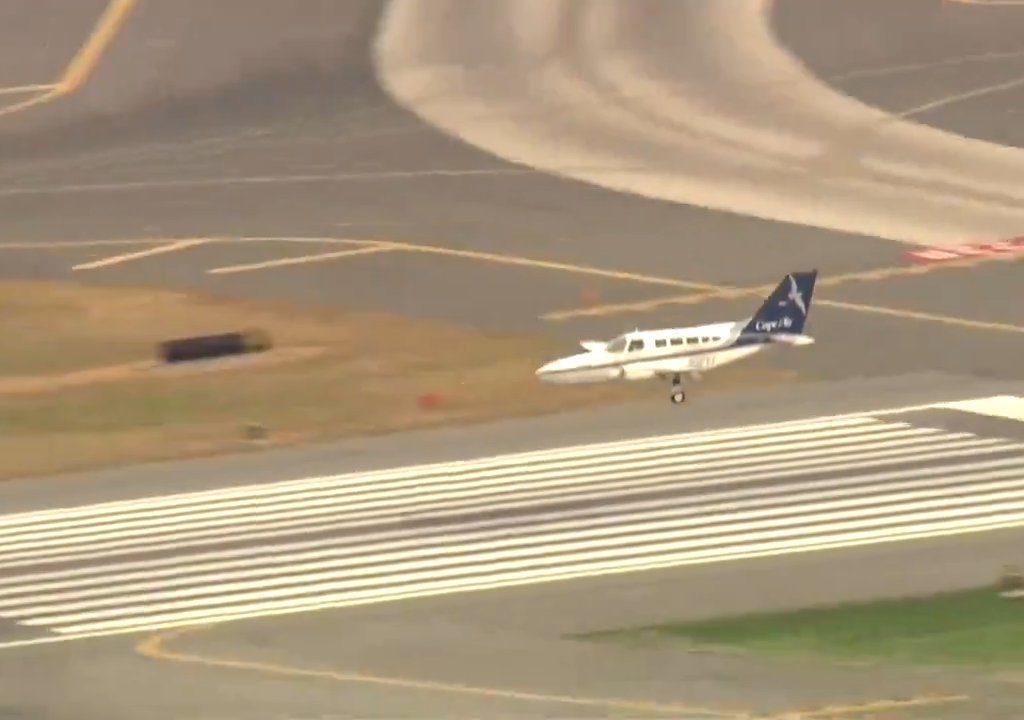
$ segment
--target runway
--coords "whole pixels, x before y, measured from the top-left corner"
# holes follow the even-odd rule
[[[738,316],[758,300],[752,294],[732,300],[711,299],[707,287],[757,287],[796,266],[819,266],[823,284],[812,322],[819,345],[783,360],[809,380],[796,388],[702,398],[698,387],[683,414],[654,391],[651,402],[602,413],[337,443],[325,447],[4,484],[0,517],[0,715],[140,717],[604,715],[609,712],[680,717],[684,707],[711,706],[701,718],[847,703],[875,713],[879,699],[966,692],[969,703],[920,711],[965,717],[1019,717],[1019,687],[953,674],[766,662],[673,650],[613,650],[569,642],[565,632],[900,594],[988,582],[1005,562],[1020,562],[1021,422],[988,414],[930,407],[951,399],[1023,394],[1019,263],[1010,258],[914,270],[906,251],[917,240],[941,245],[1016,232],[1020,222],[1017,56],[1022,15],[1014,8],[914,0],[849,4],[837,9],[799,0],[772,3],[771,28],[809,71],[771,76],[841,88],[844,122],[786,96],[787,83],[765,81],[764,44],[724,43],[708,13],[730,14],[709,3],[581,4],[577,32],[542,36],[564,63],[558,80],[595,95],[566,97],[535,81],[536,101],[501,140],[540,157],[541,170],[501,159],[429,126],[381,91],[370,51],[382,2],[313,3],[306,14],[273,2],[230,4],[139,1],[77,91],[35,104],[29,112],[5,112],[60,75],[54,54],[73,58],[104,4],[94,3],[5,47],[10,54],[0,116],[0,276],[137,284],[432,316],[502,330],[607,337],[626,328]],[[450,36],[482,13],[425,19],[416,41],[465,60],[467,81],[497,77],[473,101],[506,100],[517,82],[494,66],[530,26]],[[986,144],[983,160],[901,123],[897,133],[879,109]],[[662,185],[644,198],[567,175]],[[307,259],[395,240],[404,250]],[[666,188],[694,190],[693,206],[657,198]],[[718,27],[743,32],[749,14],[724,18]],[[138,658],[135,642],[157,641],[164,650]],[[741,187],[754,218],[722,189]],[[180,637],[182,623],[226,621]],[[598,291],[598,308],[582,307],[582,291]],[[602,162],[569,163],[567,148]]]
[[[340,475],[1,516],[0,619],[18,631],[7,647],[50,639],[72,639],[593,576],[1012,527],[1024,524],[1024,397],[998,396],[774,423]],[[980,433],[958,428],[979,418],[1001,423]]]

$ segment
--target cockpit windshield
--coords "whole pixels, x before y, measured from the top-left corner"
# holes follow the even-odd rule
[[[626,347],[627,340],[625,336],[620,336],[608,342],[607,349],[609,352],[618,353],[623,352]]]

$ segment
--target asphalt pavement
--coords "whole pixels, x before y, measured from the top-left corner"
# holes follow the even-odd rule
[[[157,614],[237,609],[253,600],[242,587],[210,597],[197,553],[239,552],[233,572],[280,580],[285,599],[309,603],[307,568],[288,569],[264,554],[273,542],[313,543],[301,552],[365,552],[372,533],[403,532],[418,543],[441,532],[480,532],[479,522],[506,523],[509,542],[552,541],[537,512],[583,513],[579,522],[618,522],[608,546],[628,559],[640,524],[669,508],[692,513],[714,501],[711,492],[762,493],[776,505],[751,511],[793,513],[800,483],[812,479],[863,504],[871,523],[886,522],[886,506],[872,506],[864,476],[881,470],[845,468],[810,436],[787,436],[785,451],[818,472],[774,485],[742,485],[732,466],[705,489],[664,488],[665,495],[629,497],[623,484],[644,479],[627,467],[607,486],[566,484],[557,492],[608,493],[597,516],[590,505],[561,506],[553,488],[544,505],[524,510],[510,493],[486,516],[407,518],[401,527],[366,527],[299,537],[280,523],[305,521],[272,514],[257,531],[247,484],[318,477],[328,498],[340,474],[601,441],[607,442],[1003,393],[1023,394],[1020,262],[996,260],[911,274],[905,246],[878,238],[765,220],[619,193],[509,163],[429,128],[379,90],[369,52],[381,5],[374,2],[316,3],[299,13],[278,3],[188,3],[155,0],[132,7],[86,82],[73,93],[0,117],[0,275],[165,286],[447,317],[493,329],[558,333],[567,342],[643,324],[683,323],[745,314],[759,299],[653,304],[651,299],[700,291],[699,285],[771,285],[790,268],[817,266],[825,277],[882,269],[878,276],[819,288],[810,324],[819,344],[772,359],[824,383],[737,396],[699,397],[679,413],[656,387],[640,407],[234,458],[11,483],[0,489],[7,514],[151,497],[123,515],[82,521],[80,536],[44,521],[1,540],[23,565],[6,571],[0,632],[6,642],[46,637],[83,625],[149,623]],[[591,716],[617,712],[685,716],[681,704],[725,714],[948,692],[971,696],[927,709],[944,717],[1014,717],[1019,687],[998,678],[763,663],[667,650],[600,649],[561,638],[565,632],[733,611],[942,589],[989,580],[1004,562],[1019,561],[1020,531],[999,531],[487,590],[230,623],[180,638],[141,634],[12,647],[0,651],[4,711],[50,717],[318,717],[525,714]],[[968,94],[1019,76],[1020,10],[940,2],[858,3],[826,13],[818,3],[778,2],[774,23],[783,41],[818,75],[871,105],[898,111],[959,94],[965,99],[916,114],[916,120],[992,142],[1021,145],[1015,91]],[[1005,420],[928,412],[901,428],[880,427],[870,452],[894,452],[895,485],[874,486],[875,501],[898,492],[926,492],[967,519],[964,508],[987,514],[981,494],[954,496],[942,475],[1005,472],[1018,460],[1021,435]],[[235,546],[146,547],[233,526],[199,523],[198,514],[138,521],[155,496],[228,487],[219,520],[268,536]],[[218,275],[211,269],[335,249],[334,244],[293,239],[390,240],[436,249]],[[94,26],[78,11],[60,23],[22,22],[17,33],[42,33],[68,59]],[[219,240],[185,251],[110,262],[90,271],[72,268],[183,236]],[[546,320],[551,311],[571,310],[594,288],[606,303],[649,303],[626,310]],[[397,556],[368,570],[378,600],[406,584]],[[44,83],[62,66],[36,52],[9,84]],[[465,543],[452,548],[452,564],[483,578],[494,570]],[[989,442],[1001,452],[962,461],[942,453]],[[303,505],[312,521],[338,511],[366,521],[359,507]],[[582,560],[552,545],[548,567],[562,573]],[[178,576],[128,577],[153,565]],[[746,455],[767,471],[782,458]],[[1013,483],[1010,474],[972,479],[978,483]],[[733,520],[718,517],[709,529],[725,531]],[[377,551],[399,552],[391,535]],[[215,510],[198,499],[195,513]]]

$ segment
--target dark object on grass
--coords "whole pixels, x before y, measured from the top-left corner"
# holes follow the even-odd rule
[[[258,441],[267,439],[268,435],[268,430],[262,423],[254,422],[244,424],[243,432],[245,439],[251,441]]]
[[[1018,597],[1024,595],[1024,575],[1018,567],[1014,566],[1009,566],[1004,568],[1004,570],[998,582],[998,590],[1003,596]]]
[[[172,363],[207,359],[265,351],[271,348],[272,344],[267,333],[257,330],[250,330],[244,332],[182,338],[163,342],[160,346],[160,355],[165,362]]]

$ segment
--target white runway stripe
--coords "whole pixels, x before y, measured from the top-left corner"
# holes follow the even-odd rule
[[[701,481],[688,483],[688,488],[709,487],[738,482],[775,478],[781,475],[798,476],[822,472],[823,464],[819,459],[797,463],[775,464],[774,468],[734,475],[726,471],[705,472]],[[231,540],[273,537],[295,529],[295,525],[302,525],[301,530],[351,530],[362,525],[375,523],[336,520],[330,523],[311,526],[292,520],[282,520],[245,526],[249,532],[237,527],[214,533],[212,539],[219,540],[226,536]],[[69,553],[58,547],[4,555],[0,558],[10,568],[44,560],[52,562],[81,559],[87,555],[81,552]],[[677,473],[666,475],[641,474],[641,479],[619,480],[619,489],[661,490],[677,486],[679,480],[695,476],[695,473]],[[945,450],[930,452],[915,452],[912,459],[922,461],[970,455],[977,456],[992,452],[1004,452],[1012,446],[1001,444],[988,447],[949,448]],[[146,549],[163,549],[208,544],[211,540],[211,532],[200,532],[197,539],[187,543],[186,538],[196,538],[196,533],[176,533],[166,537],[162,543],[147,543]],[[126,548],[137,548],[135,540],[123,540],[114,542],[93,543],[93,547],[104,547],[103,551],[87,553],[91,557],[115,554]],[[868,468],[893,463],[892,457],[865,461],[862,455],[857,462],[833,463],[828,469]],[[561,493],[559,500],[607,498],[608,492],[595,493],[577,491],[571,494]],[[519,502],[513,507],[520,508],[536,506],[539,502],[525,503]],[[252,528],[273,528],[264,532],[252,533]],[[846,460],[844,456],[835,455],[832,460]],[[494,508],[493,503],[478,507],[485,509]],[[429,509],[425,504],[421,504],[419,510]],[[987,440],[977,442],[990,443],[997,441]]]
[[[740,558],[1024,524],[1024,443],[854,415],[548,450],[505,456],[238,487],[0,517],[0,617],[28,628],[76,637],[233,619],[639,569]]]
[[[403,483],[398,490],[389,486],[356,492],[323,491],[297,497],[286,497],[271,505],[261,503],[259,510],[252,510],[245,504],[188,512],[177,512],[172,516],[105,518],[87,525],[77,522],[69,526],[54,522],[42,528],[4,533],[0,551],[17,547],[17,541],[23,539],[34,547],[45,547],[48,539],[55,539],[54,545],[102,537],[125,537],[136,527],[135,535],[157,532],[159,527],[209,527],[231,523],[247,518],[260,519],[288,514],[291,518],[323,514],[326,500],[342,497],[350,511],[414,504],[422,508],[424,499],[437,498],[449,499],[484,494],[492,488],[505,495],[522,486],[537,489],[576,483],[581,476],[592,485],[595,480],[620,477],[623,471],[635,474],[643,468],[685,466],[689,468],[715,467],[724,468],[751,462],[750,458],[764,457],[764,450],[737,445],[682,456],[677,452],[651,456],[632,454],[622,461],[604,462],[597,472],[582,461],[583,467],[559,466],[555,468],[530,469],[499,475],[471,475],[454,481],[425,486],[416,482]],[[779,444],[774,449],[794,458],[823,454],[838,446],[848,450],[862,439],[847,437]],[[947,446],[948,440],[969,437],[968,433],[940,436],[929,430],[893,430],[890,437],[880,441],[887,447],[931,441]],[[104,528],[109,526],[119,529],[102,535]],[[94,533],[84,534],[83,527],[88,527]],[[864,438],[870,440],[879,437],[872,435]],[[928,436],[918,440],[914,435]]]
[[[395,498],[402,500],[421,496],[424,490],[439,496],[451,497],[451,490],[467,487],[507,487],[510,477],[519,485],[535,484],[534,480],[546,478],[594,477],[593,466],[599,466],[604,473],[617,469],[632,469],[678,463],[682,448],[675,447],[657,451],[631,451],[612,460],[584,457],[572,462],[547,463],[469,474],[462,478],[441,477],[442,482],[426,484],[418,477],[401,483],[379,483],[368,489],[354,491],[348,487],[312,490],[281,497],[266,497],[211,504],[211,508],[165,515],[163,510],[142,510],[123,515],[109,514],[98,520],[87,519],[53,520],[46,522],[43,529],[32,528],[12,530],[3,534],[5,541],[22,537],[31,538],[36,545],[41,538],[64,538],[77,536],[83,526],[96,527],[115,525],[119,528],[151,527],[178,522],[180,518],[237,518],[247,514],[257,515],[261,510],[248,510],[254,507],[263,508],[263,514],[311,506],[321,507],[324,500],[343,496],[348,504],[364,498]],[[792,448],[816,448],[851,444],[850,435],[866,439],[885,438],[888,444],[896,444],[898,438],[918,436],[940,437],[944,439],[970,436],[966,433],[939,436],[932,428],[875,428],[869,432],[854,430],[823,431],[815,439],[796,442]],[[777,443],[778,439],[755,438],[734,443],[715,444],[706,450],[695,451],[686,455],[688,461],[701,460],[719,465],[732,459],[764,455],[763,445]]]
[[[185,581],[120,584],[124,577],[114,577],[119,594],[161,587],[160,592],[110,597],[108,587],[86,592],[42,595],[0,603],[4,617],[44,616],[50,613],[143,603],[145,607],[158,601],[210,594],[224,595],[277,586],[291,586],[307,591],[309,582],[347,578],[345,586],[379,583],[377,567],[388,563],[389,572],[442,568],[454,557],[464,557],[463,563],[549,555],[553,551],[586,550],[669,537],[677,539],[694,536],[720,540],[723,534],[734,538],[736,531],[802,525],[810,532],[813,525],[839,519],[873,518],[872,522],[885,523],[892,514],[903,512],[903,519],[915,519],[924,508],[946,508],[952,516],[977,504],[964,504],[961,487],[892,494],[883,498],[889,503],[881,514],[876,507],[856,509],[864,505],[878,506],[878,496],[800,505],[798,516],[773,518],[798,512],[790,505],[767,510],[713,513],[730,508],[732,504],[664,511],[647,517],[645,522],[629,522],[637,516],[623,516],[611,525],[606,518],[599,523],[558,523],[556,528],[545,525],[543,535],[535,530],[501,535],[501,539],[459,543],[456,550],[418,547],[408,552],[372,552],[378,548],[364,548],[357,556],[358,564],[344,558],[333,561],[288,565],[285,570],[277,569],[218,574],[216,586],[169,590]],[[965,481],[1009,477],[1009,481],[974,484],[971,500],[990,502],[984,507],[997,507],[994,501],[1007,500],[1002,509],[1024,508],[1024,459],[1012,470],[960,477]],[[681,530],[680,517],[698,515],[698,528]],[[230,595],[229,602],[248,598],[245,594]],[[367,574],[373,577],[368,581],[353,580]],[[192,605],[209,603],[210,599],[200,599]],[[357,568],[350,574],[343,570]]]
[[[723,468],[712,471],[686,471],[644,470],[625,475],[621,472],[591,474],[587,480],[608,480],[610,486],[600,491],[586,489],[570,491],[546,489],[514,492],[507,483],[496,491],[464,490],[447,493],[456,499],[431,503],[424,500],[438,496],[421,494],[406,499],[406,505],[416,509],[414,513],[400,509],[382,513],[340,513],[320,503],[303,512],[292,510],[285,519],[264,519],[260,522],[248,522],[244,535],[235,524],[218,524],[219,528],[208,529],[203,523],[183,523],[184,530],[166,535],[159,548],[168,548],[209,544],[218,541],[274,537],[294,531],[350,531],[361,527],[416,517],[434,517],[427,511],[444,510],[448,512],[495,509],[501,497],[514,496],[517,503],[500,505],[503,510],[523,509],[551,503],[552,498],[562,502],[596,500],[620,494],[625,490],[646,492],[675,488],[691,489],[823,472],[885,465],[893,463],[892,455],[867,461],[868,454],[859,451],[810,460],[775,463],[744,468],[742,474],[728,469],[726,461],[712,464]],[[13,567],[33,562],[81,559],[86,553],[68,553],[64,548],[91,542],[91,557],[137,547],[139,542],[132,532],[112,531],[105,533],[79,533],[68,543],[25,541],[18,546],[31,549],[0,552],[0,563]],[[920,462],[1009,451],[1015,446],[994,439],[984,439],[962,444],[955,442],[934,443],[942,450],[907,453],[913,460]],[[574,484],[562,477],[545,484],[560,487]],[[333,519],[329,522],[316,524],[316,518],[327,515]],[[146,547],[154,550],[158,544],[148,543]],[[899,444],[898,440],[888,441],[884,445]],[[691,478],[701,478],[692,482],[681,483]],[[380,508],[381,502],[367,504]],[[128,538],[110,540],[111,536]],[[472,496],[470,501],[457,499]],[[355,503],[345,503],[347,509]]]
[[[466,578],[462,583],[444,579],[414,584],[400,583],[384,590],[305,597],[298,595],[287,601],[234,605],[223,608],[158,615],[141,615],[107,622],[85,623],[57,628],[59,633],[88,635],[162,628],[336,607],[478,589],[483,589],[633,570],[661,568],[694,563],[758,557],[816,548],[835,548],[912,537],[933,537],[953,532],[1014,527],[1024,524],[1024,512],[1010,513],[1001,512],[963,520],[953,520],[807,538],[788,538],[784,540],[708,550],[644,554],[635,559],[588,563],[583,566],[562,563],[544,570],[524,571],[516,570],[497,575]]]
[[[735,429],[686,434],[531,452],[476,460],[441,463],[411,467],[234,487],[132,500],[107,502],[87,506],[30,512],[0,516],[0,528],[37,523],[47,523],[57,518],[72,517],[106,517],[132,508],[177,507],[195,504],[202,505],[219,498],[255,497],[321,487],[335,483],[345,488],[357,484],[379,485],[387,480],[415,478],[419,483],[435,477],[447,478],[463,473],[505,467],[516,468],[545,461],[615,455],[631,449],[682,448],[719,439],[738,439],[746,437],[765,437],[776,434],[811,432],[839,427],[877,425],[881,424],[872,418],[858,416],[821,422],[801,421]]]
[[[381,539],[382,535],[366,535],[355,545],[325,546],[325,541],[291,543],[192,555],[190,564],[184,567],[173,557],[62,571],[7,577],[4,582],[13,586],[0,590],[0,608],[20,606],[25,598],[3,599],[12,595],[32,595],[31,601],[41,602],[53,599],[109,594],[111,577],[119,580],[118,591],[123,592],[137,588],[124,583],[143,579],[174,578],[159,583],[165,587],[187,584],[195,574],[217,572],[218,581],[262,574],[280,574],[282,565],[287,572],[331,566],[317,561],[358,556],[375,547],[371,542]],[[600,515],[593,521],[618,522],[620,512],[656,511],[645,516],[653,519],[665,516],[681,517],[683,502],[659,500],[619,502],[607,507],[535,514],[515,521],[501,519],[460,524],[455,532],[447,526],[392,534],[386,546],[394,550],[405,548],[436,549],[438,541],[474,541],[488,537],[496,530],[507,535],[510,524],[533,526],[542,524],[548,530],[576,523],[576,518]],[[784,505],[792,511],[792,505],[818,499],[853,497],[855,503],[879,503],[878,486],[887,487],[890,479],[904,475],[904,470],[859,477],[856,485],[839,482],[810,482],[787,484],[785,488],[763,487],[707,494],[698,498],[702,504],[693,506],[697,512],[708,510],[713,502],[727,502],[731,509]],[[994,469],[992,473],[974,473],[969,485],[965,476],[951,474],[960,468],[951,465],[914,472],[914,477],[926,477],[900,482],[901,492],[887,495],[884,499],[899,499],[960,493],[998,486],[973,484],[982,479],[1002,477],[1016,478],[1024,468],[1024,458],[1015,457],[1002,460],[964,465],[975,470]],[[67,588],[89,588],[94,585],[101,587],[72,593],[46,593]],[[257,568],[241,574],[226,572],[238,568]],[[914,488],[933,488],[911,493]]]
[[[144,524],[143,519],[157,517],[171,523],[183,516],[193,517],[200,513],[206,517],[237,516],[240,508],[267,506],[277,510],[312,500],[320,501],[334,497],[344,496],[348,502],[365,497],[409,497],[410,490],[418,494],[426,488],[438,493],[444,493],[452,488],[466,485],[469,477],[474,487],[502,486],[512,477],[522,484],[537,477],[551,477],[561,472],[561,477],[588,475],[595,464],[607,471],[618,467],[635,468],[657,464],[678,462],[679,454],[687,450],[686,443],[663,448],[632,448],[615,456],[614,461],[588,454],[568,461],[548,459],[515,466],[488,467],[472,472],[465,470],[427,477],[391,478],[371,476],[372,483],[362,482],[365,478],[358,476],[359,484],[344,475],[310,489],[287,488],[275,494],[227,496],[206,502],[194,510],[187,510],[194,502],[177,504],[175,513],[167,516],[165,503],[160,502],[119,511],[112,508],[98,520],[89,517],[49,518],[43,523],[22,523],[29,527],[5,531],[3,537],[12,539],[22,536],[36,538],[75,535],[81,526],[98,527],[115,524],[121,528]],[[849,442],[848,436],[897,438],[905,436],[935,435],[937,430],[925,428],[909,428],[902,424],[863,429],[829,429],[817,433],[814,440],[799,443],[799,447],[818,447]],[[780,442],[781,438],[756,437],[727,441],[716,438],[688,457],[709,459],[763,454],[762,445]],[[33,529],[34,524],[43,524],[43,530]],[[355,489],[358,484],[370,489]]]

